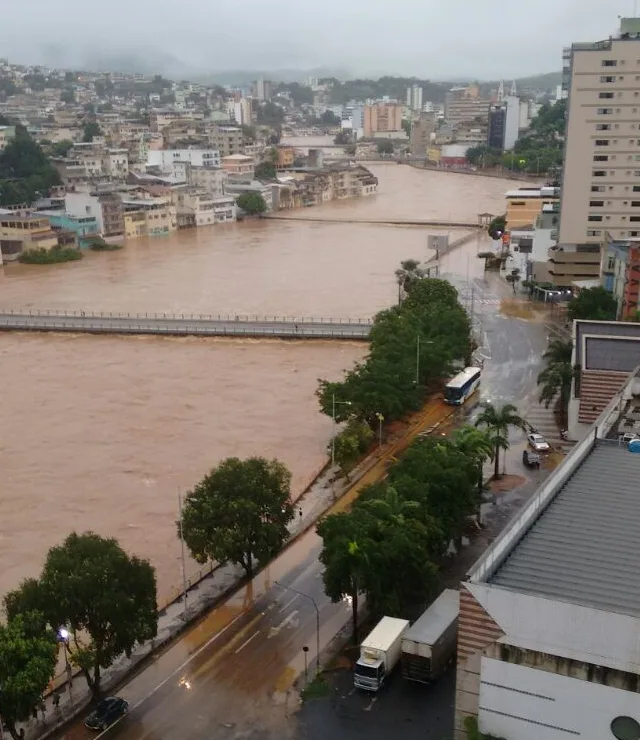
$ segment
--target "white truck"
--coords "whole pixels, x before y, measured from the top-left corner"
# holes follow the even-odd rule
[[[402,637],[410,624],[408,620],[384,616],[361,645],[360,656],[354,667],[354,686],[369,691],[378,691],[397,663],[400,657]]]
[[[403,634],[401,646],[401,659],[402,673],[405,678],[419,682],[428,683],[438,678],[454,655],[456,647],[459,607],[459,594],[458,590],[446,589],[410,628]]]

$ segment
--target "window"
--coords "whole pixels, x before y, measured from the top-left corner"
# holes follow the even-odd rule
[[[600,231],[602,230],[587,230],[587,236],[592,237],[600,236],[602,232]]]
[[[596,124],[596,129],[597,131],[601,131],[610,130],[611,128],[611,124],[606,124],[600,123],[602,124]]]
[[[604,206],[604,201],[600,200],[591,200],[589,203],[590,206],[596,207],[600,207]]]
[[[634,185],[633,188],[633,192],[640,192],[640,185]]]
[[[601,215],[589,215],[588,217],[588,221],[591,222],[602,222],[603,220],[603,216]]]
[[[632,237],[638,237],[638,236],[640,232],[636,231],[630,231],[629,234]]]
[[[614,97],[614,93],[612,92],[600,92],[598,95],[599,99],[613,99]]]
[[[594,155],[593,157],[593,161],[598,162],[605,162],[609,159],[608,155]]]
[[[605,191],[605,187],[600,185],[592,185],[591,188],[591,192],[603,192]],[[640,191],[640,186],[639,189]]]
[[[598,108],[597,110],[597,114],[602,115],[610,115],[614,112],[612,108]]]
[[[604,139],[599,139],[595,140],[595,145],[598,146],[609,146],[610,142],[609,140]]]
[[[592,176],[595,177],[602,177],[606,176],[606,171],[598,170],[596,170],[592,172]]]
[[[617,60],[607,59],[603,60],[602,61],[602,66],[605,67],[616,67],[617,65]]]
[[[600,78],[600,82],[603,83],[611,83],[615,82],[616,78],[615,76],[601,76]]]
[[[629,219],[630,222],[640,222],[640,216],[631,216]]]
[[[631,206],[634,207],[640,207],[640,201],[633,201],[632,199],[631,204]]]

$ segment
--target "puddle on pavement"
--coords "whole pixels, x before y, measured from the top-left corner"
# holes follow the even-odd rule
[[[500,314],[510,318],[517,318],[529,321],[535,321],[542,322],[546,320],[548,312],[547,310],[535,304],[515,298],[506,298],[501,300],[500,307]]]

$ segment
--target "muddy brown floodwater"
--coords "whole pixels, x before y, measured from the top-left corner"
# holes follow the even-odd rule
[[[110,337],[0,333],[1,404],[0,595],[38,572],[47,550],[75,529],[117,537],[126,549],[151,560],[157,569],[161,600],[180,582],[179,549],[175,529],[178,489],[187,490],[215,463],[228,455],[280,457],[292,470],[295,495],[324,463],[331,422],[319,414],[314,392],[319,377],[337,378],[367,351],[365,345],[353,343]],[[0,308],[76,309],[139,312],[151,311],[334,317],[367,317],[396,300],[393,272],[402,258],[427,258],[427,235],[443,230],[348,223],[349,219],[438,218],[475,221],[479,211],[501,211],[505,191],[515,183],[494,179],[421,171],[395,165],[371,166],[381,181],[376,197],[332,204],[309,210],[346,223],[266,220],[176,233],[169,238],[131,240],[121,252],[87,254],[81,262],[52,266],[10,265],[0,269]],[[447,270],[477,273],[476,240],[447,259]]]

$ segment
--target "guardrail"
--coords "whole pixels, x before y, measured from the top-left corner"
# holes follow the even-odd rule
[[[0,307],[0,317],[5,316],[71,318],[90,319],[94,318],[103,319],[142,319],[182,321],[239,322],[303,324],[340,325],[356,325],[371,326],[374,321],[370,318],[354,318],[275,316],[219,314],[180,314],[152,312],[139,313],[121,312],[89,312],[81,310],[13,309],[4,309]]]

